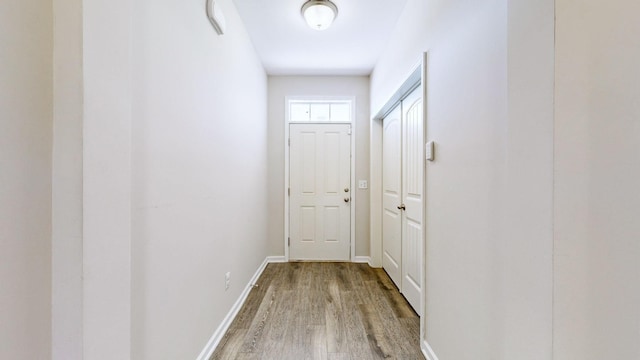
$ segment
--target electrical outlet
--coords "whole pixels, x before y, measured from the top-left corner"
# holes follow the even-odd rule
[[[225,291],[229,289],[230,285],[231,276],[231,272],[227,272],[225,275]]]
[[[368,181],[366,180],[359,180],[359,181],[358,185],[359,189],[368,189]]]

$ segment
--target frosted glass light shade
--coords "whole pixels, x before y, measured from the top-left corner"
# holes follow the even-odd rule
[[[302,14],[309,26],[314,29],[319,30],[323,30],[329,27],[337,16],[338,10],[335,4],[328,0],[309,0],[302,6]]]

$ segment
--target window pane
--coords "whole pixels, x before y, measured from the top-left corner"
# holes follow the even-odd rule
[[[350,119],[351,113],[350,108],[350,104],[346,103],[340,103],[336,104],[331,104],[331,122],[349,122],[352,120]]]
[[[310,118],[309,107],[309,103],[292,103],[290,107],[290,122],[308,122]]]
[[[330,121],[330,104],[311,104],[310,107],[311,113],[310,120],[313,122],[326,122]]]
[[[342,100],[334,101],[301,101],[297,100],[289,102],[290,115],[289,120],[291,122],[315,122],[319,123],[326,122],[351,122],[351,118],[352,114],[351,109],[351,102]]]

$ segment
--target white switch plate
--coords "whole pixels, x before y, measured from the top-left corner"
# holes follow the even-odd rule
[[[360,180],[358,186],[359,189],[368,189],[368,181],[366,180]]]
[[[225,275],[225,291],[229,289],[230,285],[230,282],[231,272],[227,272]]]
[[[425,156],[426,160],[430,161],[434,161],[434,142],[432,141],[430,141],[425,144]]]

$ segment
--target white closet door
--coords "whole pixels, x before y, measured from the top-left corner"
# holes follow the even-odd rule
[[[290,130],[290,260],[338,260],[345,261],[350,259],[350,242],[351,226],[350,222],[351,192],[351,147],[350,124],[291,124]]]
[[[383,267],[395,284],[400,288],[402,279],[402,241],[401,237],[402,213],[400,206],[402,202],[402,144],[401,107],[399,106],[383,120],[383,214],[382,218],[383,242]]]
[[[403,161],[402,170],[402,195],[404,211],[402,223],[402,281],[401,290],[403,294],[419,315],[421,315],[421,293],[423,257],[423,185],[424,163],[424,147],[422,89],[418,88],[402,101],[402,109],[403,147],[402,154]]]
[[[400,106],[393,110],[383,121],[383,177],[382,181],[383,199],[382,233],[383,237],[383,267],[393,281],[417,313],[421,316],[421,293],[423,258],[423,189],[424,155],[423,112],[421,88],[418,88],[402,101]]]

